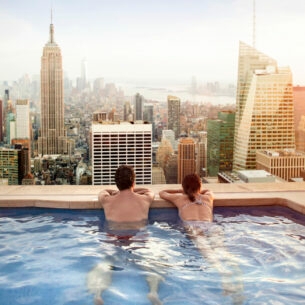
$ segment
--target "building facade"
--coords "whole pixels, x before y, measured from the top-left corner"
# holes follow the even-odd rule
[[[127,122],[112,123],[108,122],[102,123],[92,122],[92,181],[93,185],[111,185],[115,184],[114,178],[116,169],[121,165],[126,164],[131,166],[134,168],[136,176],[136,184],[140,185],[152,183],[152,124],[136,123],[134,124]]]
[[[4,141],[3,140],[3,102],[0,98],[0,142]]]
[[[152,137],[153,141],[155,140],[156,136],[155,130],[154,115],[154,108],[153,104],[146,104],[145,106],[144,104],[143,120],[148,123],[152,124]]]
[[[12,149],[0,148],[0,179],[8,180],[8,184],[11,185],[16,185],[21,184],[23,176],[21,157],[21,150],[16,149]]]
[[[168,109],[168,124],[167,129],[172,130],[174,131],[175,135],[175,139],[178,139],[180,135],[180,99],[177,97],[173,96],[169,96],[167,97]]]
[[[305,153],[302,152],[298,152],[294,150],[262,150],[256,152],[256,164],[257,169],[266,171],[276,176],[288,181],[292,178],[297,178],[301,177],[301,171],[305,169]]]
[[[29,173],[31,172],[31,140],[29,139],[13,139],[11,144],[12,144],[15,149],[19,149],[21,151],[20,156],[21,168],[20,166],[21,171],[20,173],[22,176],[23,177]]]
[[[43,155],[48,154],[62,154],[67,153],[67,142],[64,123],[63,75],[61,50],[54,39],[54,27],[52,23],[50,25],[50,39],[43,49],[43,54],[41,58],[41,131],[41,135],[38,139],[38,153]]]
[[[276,61],[261,53],[255,49],[241,42],[239,50],[239,57],[235,129],[234,152],[234,157],[233,166],[234,170],[252,169],[256,169],[256,150],[269,149],[276,149],[295,148],[294,117],[293,97],[292,88],[292,75],[289,68],[282,68],[278,67]]]
[[[218,120],[208,120],[207,125],[207,172],[208,176],[217,176],[219,171],[232,171],[233,167],[233,157],[234,137],[235,117],[235,113],[228,111],[226,112],[218,112]]]
[[[8,118],[7,117],[9,111],[10,113],[9,105],[10,101],[9,96],[9,90],[7,89],[5,89],[3,102],[2,105],[2,139],[4,143],[9,143],[7,139],[7,134],[6,136],[7,130],[7,122]]]
[[[178,145],[178,183],[181,183],[183,179],[186,175],[195,173],[196,172],[195,151],[195,143],[193,139],[189,138],[181,138]]]
[[[143,120],[144,104],[144,97],[138,93],[137,93],[134,98],[134,118],[137,122],[138,120],[142,121]]]
[[[16,138],[19,139],[31,139],[30,118],[29,101],[27,100],[17,100],[16,103]]]
[[[305,86],[295,86],[297,87],[293,87],[293,96],[294,106],[295,126],[296,148],[297,151],[301,151],[305,152]]]
[[[196,172],[202,177],[206,177],[207,175],[207,131],[200,131],[198,134],[198,140],[196,144]]]
[[[132,112],[132,108],[130,104],[130,102],[126,102],[125,101],[124,106],[123,121],[132,121],[134,120],[133,117],[134,116]]]

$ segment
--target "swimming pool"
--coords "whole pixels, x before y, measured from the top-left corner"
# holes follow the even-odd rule
[[[109,287],[103,293],[104,304],[134,304],[141,305],[152,304],[147,297],[149,291],[147,278],[161,278],[158,291],[162,304],[188,305],[211,304],[303,304],[305,297],[305,263],[305,217],[285,208],[274,207],[244,208],[221,208],[215,207],[215,225],[206,232],[206,236],[196,239],[182,228],[175,209],[151,209],[148,227],[131,239],[118,239],[106,233],[103,210],[62,210],[29,208],[25,209],[0,209],[0,305],[16,304],[55,305],[60,304],[79,305],[94,304],[95,294],[98,294],[98,285],[104,285],[109,279],[103,268],[108,266],[112,277]]]

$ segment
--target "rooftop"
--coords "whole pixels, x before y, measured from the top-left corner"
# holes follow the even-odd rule
[[[297,151],[293,149],[283,149],[281,150],[264,150],[258,151],[261,153],[267,155],[271,157],[282,157],[295,156],[299,156],[304,157],[305,155],[305,153],[303,152]]]

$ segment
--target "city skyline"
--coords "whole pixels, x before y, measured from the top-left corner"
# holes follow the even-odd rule
[[[240,40],[252,46],[253,22],[253,1],[236,0],[228,1],[223,0],[215,1],[179,0],[174,3],[168,0],[149,2],[134,0],[101,1],[91,0],[84,2],[78,0],[69,3],[54,0],[52,4],[53,10],[53,22],[56,29],[55,39],[61,47],[63,59],[63,69],[71,79],[81,76],[81,62],[86,57],[88,70],[88,79],[103,77],[114,82],[136,82],[140,85],[182,82],[188,82],[193,75],[202,81],[212,80],[236,83],[237,78],[238,48]],[[4,3],[0,1],[0,11],[2,46],[0,52],[0,81],[9,80],[16,80],[26,73],[30,75],[39,75],[40,71],[41,45],[47,42],[45,34],[51,21],[51,2],[46,6],[44,1],[36,1],[30,4],[19,0]],[[256,49],[277,59],[279,66],[288,66],[292,69],[294,85],[305,85],[305,44],[304,38],[305,20],[303,16],[305,1],[293,0],[288,3],[279,3],[275,0],[269,0],[267,4],[261,0],[256,0]]]

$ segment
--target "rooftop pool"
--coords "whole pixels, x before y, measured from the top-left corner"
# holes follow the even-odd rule
[[[137,305],[156,304],[181,305],[220,304],[304,304],[305,294],[305,216],[285,207],[273,206],[259,207],[214,207],[214,224],[205,228],[203,235],[194,235],[184,229],[178,218],[176,208],[151,209],[148,224],[144,229],[121,238],[109,233],[104,217],[103,210],[82,210],[27,208],[0,208],[0,304],[67,305],[111,304]]]

